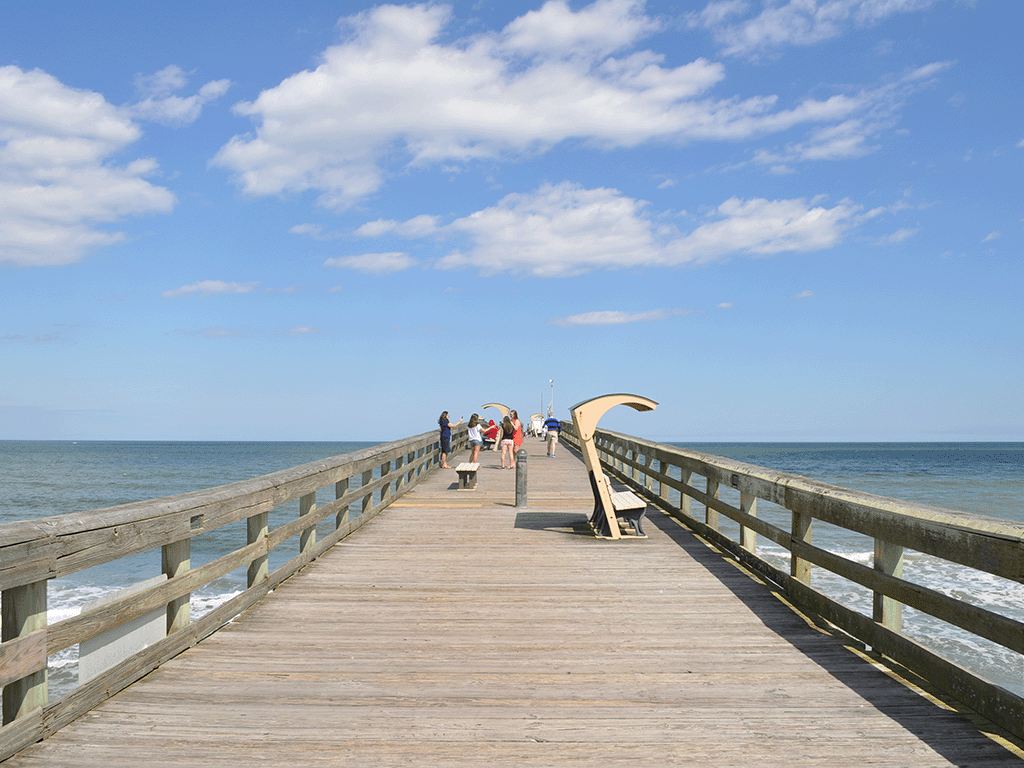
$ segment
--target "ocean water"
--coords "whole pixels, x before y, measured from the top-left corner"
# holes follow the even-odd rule
[[[0,441],[0,522],[86,511],[222,485],[375,445],[368,442],[262,442]],[[810,443],[678,443],[684,447],[883,496],[1016,521],[1024,521],[1024,443]],[[905,632],[1008,689],[1024,694],[1024,660],[1018,655],[908,609],[905,613]],[[905,558],[905,577],[1024,621],[1024,586],[908,551]],[[50,622],[76,614],[81,603],[160,573],[160,554],[158,550],[50,582],[48,589]],[[868,565],[874,549],[871,540],[815,522],[814,543]],[[237,547],[245,541],[245,522],[194,541],[192,553],[193,568]],[[197,618],[245,588],[245,570],[225,577],[192,595],[192,615]],[[871,615],[871,594],[815,568],[812,584],[850,607]],[[51,699],[71,690],[77,682],[77,646],[50,657]],[[788,569],[788,553],[760,537],[758,553],[781,569]],[[758,515],[788,529],[788,512],[759,501]],[[298,502],[272,515],[272,527],[295,517]],[[271,555],[272,569],[296,553],[286,545]],[[722,520],[723,532],[736,537],[731,521]],[[722,500],[730,501],[731,489],[722,489]],[[324,521],[321,537],[333,521]]]

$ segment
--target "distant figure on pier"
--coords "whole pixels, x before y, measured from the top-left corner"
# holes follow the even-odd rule
[[[470,462],[474,463],[479,461],[479,453],[483,444],[483,438],[481,422],[478,414],[473,413],[468,423],[468,438],[471,449],[471,455]]]
[[[544,423],[544,429],[546,430],[547,442],[547,456],[554,457],[560,431],[561,427],[559,420],[553,417],[553,411],[550,407],[547,412],[548,416]]]
[[[489,449],[498,450],[499,442],[499,437],[501,429],[499,424],[498,426],[493,419],[490,419],[487,429],[483,431],[484,449]]]
[[[501,425],[501,468],[505,470],[505,458],[507,453],[509,457],[510,468],[515,468],[515,464],[514,441],[515,429],[509,416],[505,416]]]
[[[440,429],[440,438],[441,468],[448,469],[452,468],[447,463],[447,458],[451,451],[451,427],[463,423],[461,418],[456,424],[452,425],[449,420],[449,411],[443,411],[438,421]]]
[[[514,428],[514,451],[516,452],[521,448],[524,438],[523,425],[518,416],[517,411],[513,409],[509,411],[509,416]]]

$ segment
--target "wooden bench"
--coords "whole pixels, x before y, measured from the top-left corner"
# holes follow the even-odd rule
[[[474,490],[477,485],[477,474],[480,464],[475,462],[464,462],[457,465],[455,469],[459,477],[459,485],[458,490]]]
[[[629,523],[637,537],[646,537],[641,522],[647,507],[646,501],[629,491],[613,492],[609,481],[604,474],[594,440],[594,434],[599,420],[606,411],[617,405],[625,405],[639,411],[653,410],[658,404],[654,401],[640,396],[628,394],[609,394],[578,403],[571,408],[574,428],[587,469],[596,506],[589,520],[596,535],[603,538],[620,539],[621,535],[618,519],[622,518]]]
[[[611,498],[616,517],[625,519],[632,527],[637,536],[646,537],[642,527],[642,520],[645,514],[647,505],[646,501],[630,491],[611,492]]]
[[[606,477],[601,473],[600,481],[595,477],[595,473],[590,472],[590,482],[595,501],[595,506],[589,521],[597,536],[608,538],[619,538],[612,533],[608,516],[605,511],[601,493],[598,489],[598,482],[605,483],[614,513],[614,518],[621,518],[631,526],[636,536],[646,538],[642,525],[642,520],[646,512],[647,502],[630,491],[613,491]],[[615,534],[620,533],[616,527]]]

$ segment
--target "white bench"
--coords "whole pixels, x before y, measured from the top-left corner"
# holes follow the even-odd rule
[[[616,516],[625,519],[632,527],[637,536],[646,537],[642,527],[642,519],[645,513],[647,505],[646,501],[630,491],[623,491],[619,492],[611,492],[610,496]]]
[[[637,537],[647,538],[641,523],[646,511],[647,502],[630,491],[613,491],[605,475],[599,470],[600,474],[589,472],[591,485],[595,500],[595,506],[589,521],[597,536],[604,538],[618,538],[619,531],[617,523],[618,518],[625,520],[632,528]],[[598,488],[598,483],[603,483],[607,491],[613,512],[611,516],[606,513],[601,493]],[[616,521],[614,533],[612,527],[612,520]]]
[[[459,477],[459,490],[474,490],[477,485],[477,474],[480,464],[476,462],[464,462],[457,465],[455,469]]]

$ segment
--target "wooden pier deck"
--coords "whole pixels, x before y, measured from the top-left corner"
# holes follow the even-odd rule
[[[497,453],[483,452],[477,491],[457,491],[455,471],[439,471],[232,623],[48,738],[9,759],[9,768],[120,766],[647,766],[1004,766],[1020,764],[1020,751],[988,738],[968,718],[937,706],[843,646],[836,637],[798,616],[761,584],[667,517],[650,510],[645,540],[596,540],[585,527],[593,503],[582,462],[562,445],[556,459],[546,458],[540,440],[528,439],[529,506],[514,507],[514,472],[499,470]]]

